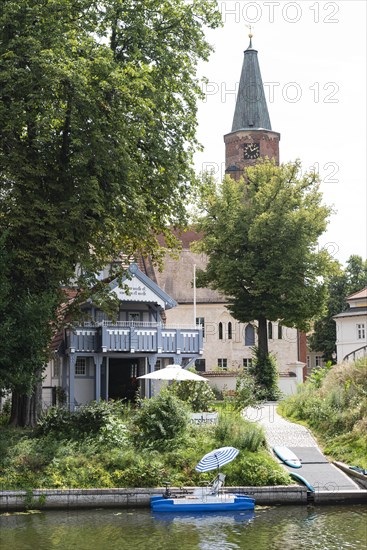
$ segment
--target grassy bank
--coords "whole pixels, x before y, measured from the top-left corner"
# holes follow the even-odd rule
[[[311,376],[308,382],[298,388],[298,393],[286,399],[279,405],[278,409],[281,414],[290,420],[301,421],[311,429],[318,439],[325,453],[331,457],[349,464],[367,468],[367,357],[350,364],[343,364],[318,370]]]
[[[240,449],[240,453],[234,461],[223,468],[227,485],[249,485],[253,486],[287,484],[291,481],[287,474],[271,457],[266,449],[264,434],[258,426],[245,420],[236,412],[227,408],[221,411],[218,426],[197,426],[190,424],[187,406],[175,398],[165,396],[144,402],[140,409],[129,409],[120,404],[96,403],[73,415],[61,410],[52,410],[35,430],[0,428],[0,489],[49,488],[80,488],[145,487],[162,486],[164,480],[168,480],[174,485],[182,486],[199,485],[213,477],[213,472],[200,474],[195,471],[195,466],[202,456],[213,449],[225,445],[232,445]]]

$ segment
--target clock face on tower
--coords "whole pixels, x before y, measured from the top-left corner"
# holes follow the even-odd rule
[[[259,158],[260,154],[260,144],[258,143],[246,143],[248,144],[244,144],[244,159],[247,160],[251,160]]]

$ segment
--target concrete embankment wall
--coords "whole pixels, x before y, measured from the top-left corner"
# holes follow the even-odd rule
[[[165,489],[147,489],[141,488],[117,489],[74,489],[48,490],[44,489],[23,491],[0,491],[0,512],[30,509],[40,509],[44,510],[107,507],[135,508],[149,506],[150,496],[161,494]],[[293,486],[259,487],[232,487],[226,488],[226,492],[245,493],[256,499],[256,505],[282,505],[306,504],[312,502],[323,504],[346,502],[350,503],[354,502],[367,503],[367,491],[350,491],[348,493],[325,491],[316,492],[313,496],[303,487],[295,485]],[[185,489],[171,488],[172,493],[182,494]],[[186,489],[189,494],[193,491],[192,487]]]

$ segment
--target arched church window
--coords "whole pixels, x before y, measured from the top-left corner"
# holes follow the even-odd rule
[[[249,324],[248,324],[245,329],[245,346],[251,346],[255,345],[255,331],[253,325]]]
[[[268,322],[268,339],[273,339],[273,327],[272,322]]]
[[[218,331],[219,329],[219,339],[222,340],[223,338],[223,325],[221,321],[219,324]]]
[[[282,339],[283,336],[283,332],[282,328],[283,328],[281,324],[278,324],[278,339]]]
[[[230,321],[228,324],[228,339],[231,340],[232,338],[232,324]]]

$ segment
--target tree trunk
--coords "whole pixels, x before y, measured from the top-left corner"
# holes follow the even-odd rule
[[[22,394],[15,391],[12,392],[12,399],[11,412],[9,424],[15,427],[35,427],[37,423],[42,407],[41,399],[42,391],[41,381],[35,385],[32,395]]]
[[[261,317],[257,320],[258,322],[258,346],[259,352],[261,357],[266,357],[268,354],[268,344],[267,325],[267,321],[265,317]]]

